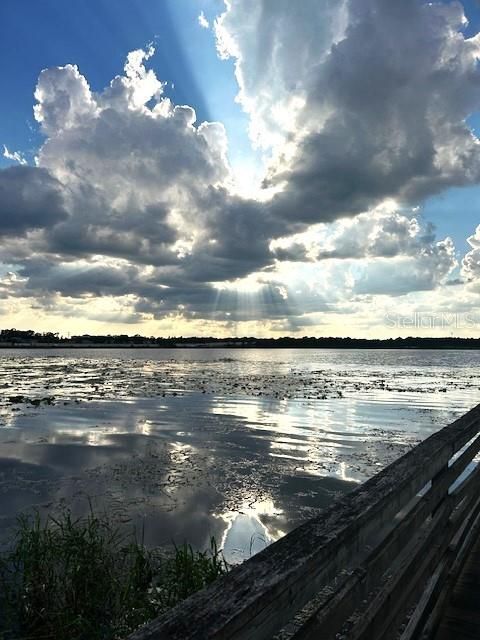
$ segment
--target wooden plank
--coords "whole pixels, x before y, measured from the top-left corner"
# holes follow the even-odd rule
[[[447,530],[440,527],[440,533],[449,531],[447,536],[438,536],[440,544],[435,556],[428,556],[423,571],[416,565],[410,547],[406,553],[410,567],[413,561],[416,570],[411,572],[414,578],[406,581],[412,584],[411,590],[421,592],[425,581],[426,588],[414,613],[409,620],[406,629],[401,635],[402,640],[411,640],[418,636],[435,600],[447,579],[447,574],[452,580],[452,570],[449,575],[448,571],[455,560],[456,548],[467,534],[469,530],[471,513],[465,521],[465,515],[477,499],[477,494],[480,483],[480,474],[474,474],[475,483],[471,484],[468,502],[461,506],[461,511],[452,522]],[[368,595],[375,587],[375,580],[371,575],[372,568],[359,567],[349,579],[325,605],[317,611],[315,616],[302,624],[290,637],[296,640],[307,640],[318,638],[320,634],[323,640],[337,637],[343,623],[352,613],[362,600],[367,600]],[[399,625],[403,616],[393,614],[393,624],[387,625],[389,615],[376,610],[373,604],[374,615],[380,615],[383,629],[390,628],[392,637],[396,634],[395,623]],[[454,549],[450,548],[448,553],[439,562],[437,559],[447,547],[452,536],[459,538]],[[458,499],[462,499],[464,491],[457,490],[457,496],[451,495],[449,512],[454,509]],[[387,585],[386,589],[381,594],[382,602],[392,597],[391,586]],[[397,558],[398,551],[390,553],[390,573],[394,572],[391,558]],[[406,521],[411,524],[409,533],[418,529],[419,522]],[[379,637],[370,627],[366,633],[366,638]],[[433,539],[438,526],[438,520],[430,529]],[[400,595],[405,596],[405,582],[401,582]],[[377,560],[377,553],[373,552],[372,567]],[[400,600],[394,598],[397,609],[401,609]],[[455,533],[459,525],[463,531],[460,536]],[[433,576],[427,580],[433,566],[434,571]],[[437,491],[442,489],[437,484]],[[386,549],[392,550],[389,544]],[[396,576],[396,581],[402,577]],[[422,554],[421,549],[417,557]],[[352,591],[354,596],[352,602]]]
[[[426,587],[414,612],[410,618],[404,631],[402,632],[400,640],[415,640],[422,631],[432,602],[436,597],[442,579],[448,568],[448,558],[446,555],[439,563],[432,575]]]
[[[326,639],[335,634],[343,621],[345,621],[376,586],[383,573],[411,538],[412,532],[417,530],[429,514],[434,511],[448,493],[448,488],[464,470],[480,448],[480,438],[477,438],[451,466],[445,465],[433,480],[430,489],[416,502],[387,536],[373,551],[362,566],[357,566],[342,580],[337,579],[328,589],[324,589],[305,609],[299,612],[279,636],[277,640],[301,640],[312,637],[319,633]]]
[[[427,515],[439,505],[447,493],[449,486],[471,461],[480,448],[480,439],[476,439],[450,467],[446,466],[441,470],[430,488],[386,539],[375,549],[364,565],[355,569],[350,577],[324,598],[323,602],[317,602],[316,610],[310,612],[308,619],[302,619],[290,633],[282,635],[282,639],[306,640],[310,638],[317,638],[320,633],[323,639],[336,637],[343,621],[345,621],[374,588],[381,574],[406,544],[412,531],[416,531]],[[470,488],[463,486],[472,481],[474,474],[469,475],[451,496],[451,511],[463,497],[467,488],[471,493],[478,488],[478,478],[475,486]],[[443,542],[443,548],[448,544],[448,540]],[[455,526],[450,533],[450,538],[455,530]],[[381,564],[383,558],[386,564]]]
[[[448,619],[449,614],[445,612],[445,607],[448,603],[452,591],[456,585],[457,579],[470,555],[472,551],[479,539],[480,529],[480,499],[477,499],[468,519],[464,522],[462,531],[456,544],[456,548],[451,550],[454,560],[444,582],[443,588],[435,602],[421,635],[422,640],[431,640],[435,633],[438,626],[441,622],[442,618]],[[478,588],[474,596],[476,610],[478,610],[478,603],[480,599],[480,550],[479,548],[477,561],[478,571]],[[471,598],[471,592],[463,593],[461,600],[465,601]],[[477,630],[477,639],[480,635],[480,625]]]
[[[454,588],[450,603],[444,602],[441,610],[442,614],[440,624],[436,633],[427,637],[437,640],[478,640],[479,636],[480,622],[480,541],[479,530],[478,526],[474,536],[474,544],[457,581]]]
[[[427,588],[401,636],[401,640],[413,640],[421,636],[425,639],[431,637],[432,631],[436,624],[446,601],[470,548],[470,541],[475,534],[478,523],[478,514],[480,510],[480,500],[476,497],[480,483],[480,474],[477,474],[476,481],[472,487],[472,493],[469,497],[462,512],[457,517],[458,530],[444,557],[434,573]]]
[[[469,456],[461,456],[452,467],[444,467],[429,490],[417,502],[371,553],[364,563],[354,568],[351,575],[335,585],[323,598],[316,601],[316,606],[310,610],[308,616],[301,615],[298,622],[292,625],[290,633],[283,636],[302,640],[313,636],[321,631],[323,638],[328,638],[336,632],[343,621],[348,618],[367,596],[377,585],[381,577],[395,558],[406,545],[414,532],[418,530],[429,514],[433,512],[445,497],[451,484],[470,462]],[[476,449],[470,449],[469,455],[475,455]],[[474,445],[480,448],[480,439]]]
[[[446,476],[450,479],[451,485],[462,474],[480,450],[480,436],[475,438],[475,439],[450,466],[448,466],[432,479],[432,485],[436,484]]]
[[[372,535],[389,524],[392,517],[437,473],[446,465],[451,456],[476,434],[479,427],[480,407],[476,407],[446,428],[432,436],[353,492],[312,520],[306,523],[232,571],[228,576],[184,602],[164,617],[155,621],[131,636],[131,640],[188,640],[196,638],[208,639],[259,640],[269,637],[286,624],[289,619],[314,596],[325,583],[331,580],[363,550]]]
[[[376,613],[377,627],[370,627],[369,632],[361,636],[362,640],[369,640],[373,638],[384,638],[397,637],[401,625],[412,606],[422,600],[422,594],[429,590],[431,599],[442,586],[446,571],[453,561],[453,555],[449,557],[448,551],[451,540],[458,535],[458,527],[463,528],[463,518],[453,519],[452,516],[442,532],[445,535],[437,536],[433,535],[430,541],[432,546],[429,551],[426,547],[424,558],[420,552],[414,563],[410,563],[410,570],[404,571],[402,576],[396,577],[396,588],[384,610]],[[435,581],[431,584],[432,575],[441,564],[445,565],[443,573],[440,566],[439,583],[435,586]],[[470,509],[470,503],[466,510]],[[426,615],[420,619],[425,619]]]
[[[480,471],[480,466],[477,465],[475,469],[472,472],[472,473],[465,477],[460,484],[456,486],[452,493],[456,497],[457,501],[461,500],[466,496],[470,494],[472,490],[471,486],[476,483],[476,479]]]
[[[410,602],[410,595],[419,584],[422,590],[431,570],[437,563],[447,546],[453,533],[448,530],[448,519],[453,508],[453,500],[443,503],[430,522],[417,532],[413,532],[411,543],[394,559],[388,573],[388,580],[370,603],[367,609],[363,611],[353,626],[348,627],[348,637],[354,640],[369,640],[373,638],[390,637],[386,632],[394,625],[395,620],[403,614]],[[438,529],[444,529],[447,533],[447,539],[438,540]]]

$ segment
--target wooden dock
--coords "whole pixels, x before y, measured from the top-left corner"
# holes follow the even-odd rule
[[[455,584],[450,600],[443,614],[435,640],[478,640],[480,636],[480,535],[476,541],[461,573]]]
[[[480,450],[480,405],[436,433],[368,481],[298,528],[233,570],[226,576],[130,636],[129,640],[456,640],[480,638],[480,468],[473,461]]]

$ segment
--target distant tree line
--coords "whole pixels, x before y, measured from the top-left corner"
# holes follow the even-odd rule
[[[357,349],[361,348],[402,349],[480,349],[480,338],[438,337],[416,337],[380,339],[370,339],[330,337],[307,337],[297,338],[288,336],[275,338],[237,337],[221,338],[213,337],[150,337],[138,335],[130,336],[126,334],[114,335],[92,335],[86,334],[68,337],[61,337],[58,332],[47,332],[41,333],[30,330],[4,329],[0,331],[0,347],[15,346],[21,347],[38,346],[65,346],[116,347],[114,346],[177,348],[188,347],[227,348],[334,348]]]
[[[11,342],[15,344],[28,343],[34,342],[37,343],[55,343],[60,341],[59,334],[50,332],[38,333],[32,330],[3,329],[0,333],[0,342]]]

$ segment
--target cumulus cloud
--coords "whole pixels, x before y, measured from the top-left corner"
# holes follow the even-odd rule
[[[221,52],[235,58],[240,91],[239,99],[252,117],[252,135],[266,144],[278,144],[265,184],[280,189],[272,204],[275,215],[293,222],[313,223],[361,213],[387,198],[392,197],[402,202],[416,202],[451,185],[475,183],[480,179],[480,145],[464,120],[477,107],[480,96],[479,67],[480,41],[478,37],[466,38],[462,35],[465,19],[460,3],[424,3],[417,0],[351,0],[347,2],[304,2],[300,10],[288,2],[228,0],[226,11],[217,23],[217,33]],[[287,113],[286,122],[274,115],[279,113]]]
[[[308,325],[308,314],[344,311],[367,296],[399,295],[435,289],[445,283],[457,265],[451,239],[436,240],[433,228],[405,210],[428,196],[449,186],[473,183],[480,180],[480,144],[464,121],[480,102],[480,37],[464,38],[464,12],[458,2],[436,4],[409,0],[345,0],[305,1],[226,0],[224,13],[214,23],[219,53],[234,58],[241,105],[250,116],[252,141],[270,155],[261,198],[243,198],[234,190],[225,129],[221,123],[199,122],[191,105],[173,105],[167,94],[167,84],[148,68],[154,47],[129,52],[123,71],[102,91],[94,92],[76,65],[45,69],[38,78],[34,115],[45,137],[34,167],[18,166],[0,171],[0,229],[3,259],[17,274],[4,285],[10,295],[33,300],[49,309],[63,298],[85,310],[85,300],[122,301],[125,321],[146,317],[210,318],[227,322],[270,319]],[[462,265],[463,276],[470,279],[478,267],[478,229]],[[103,307],[96,315],[110,317]]]
[[[0,236],[17,235],[23,234],[26,230],[45,228],[67,219],[62,185],[46,169],[23,166],[18,166],[0,170]]]
[[[48,136],[38,155],[39,164],[62,182],[68,195],[71,217],[45,234],[45,250],[71,256],[105,255],[124,258],[152,265],[168,264],[177,261],[181,247],[189,247],[201,231],[201,222],[196,204],[199,192],[223,183],[230,176],[226,157],[226,139],[223,125],[215,123],[196,124],[195,110],[187,106],[173,106],[168,99],[162,97],[162,84],[151,70],[147,71],[142,63],[153,53],[149,51],[129,54],[125,68],[125,76],[115,78],[107,89],[100,95],[93,94],[84,78],[72,66],[43,71],[36,94],[38,102],[35,113]],[[68,102],[64,98],[64,86],[69,86],[70,96]]]
[[[476,229],[473,235],[468,238],[467,241],[472,248],[469,252],[467,252],[462,261],[462,274],[467,281],[478,281],[480,277],[480,224]]]
[[[128,283],[138,279],[140,270],[132,265],[89,261],[79,261],[63,264],[57,264],[44,258],[33,258],[24,262],[24,264],[17,274],[25,280],[22,295],[36,296],[58,292],[70,297],[118,295],[123,295],[129,288]]]
[[[121,108],[124,104],[130,109],[148,112],[147,102],[154,98],[159,99],[163,92],[164,84],[157,77],[154,71],[146,69],[145,64],[153,55],[155,51],[154,47],[150,46],[147,50],[136,50],[129,53],[127,59],[124,69],[124,75],[115,77],[110,84],[110,86],[100,98],[100,102],[107,106],[112,106],[116,105]]]
[[[81,75],[77,66],[69,64],[64,67],[54,67],[41,72],[35,92],[37,103],[34,107],[34,114],[36,119],[41,125],[43,131],[48,135],[57,135],[62,132],[76,127],[76,126],[88,124],[96,115],[96,105],[87,82],[83,75]]]
[[[356,259],[372,257],[392,258],[399,255],[417,256],[424,252],[429,252],[436,246],[434,226],[430,223],[423,224],[414,216],[408,216],[390,207],[381,207],[371,212],[360,214],[353,218],[345,218],[329,224],[323,224],[312,227],[306,232],[272,241],[271,250],[278,259],[300,261],[316,261],[330,259]]]
[[[239,87],[239,100],[251,119],[250,133],[255,144],[265,148],[284,142],[287,134],[296,131],[296,117],[306,100],[306,77],[328,57],[332,45],[343,37],[347,22],[346,0],[304,0],[300,3],[294,3],[284,0],[273,2],[266,0],[227,0],[226,10],[215,22],[218,51],[223,58],[235,58],[235,72]]]
[[[268,245],[272,229],[268,214],[262,215],[261,204],[232,195],[228,188],[230,177],[225,129],[221,123],[197,123],[195,111],[189,106],[175,106],[163,94],[163,84],[144,64],[154,52],[150,50],[129,53],[125,67],[125,75],[116,77],[102,93],[95,94],[77,68],[71,65],[42,71],[36,91],[35,116],[47,137],[38,154],[38,166],[5,170],[0,176],[0,190],[5,182],[3,205],[13,212],[9,204],[9,192],[24,202],[25,215],[20,205],[14,216],[6,213],[3,219],[4,232],[24,229],[30,231],[24,239],[11,239],[3,245],[4,259],[17,266],[23,285],[18,287],[18,295],[43,297],[48,305],[51,293],[69,296],[132,296],[161,306],[168,313],[189,307],[202,308],[201,300],[208,301],[216,290],[209,282],[243,276],[271,261]],[[36,180],[38,194],[28,185]],[[40,188],[40,178],[45,182],[45,196]],[[7,177],[13,187],[7,192]]]
[[[382,256],[379,252],[375,255],[366,253],[360,258],[355,247],[355,257],[329,258],[318,261],[306,262],[298,261],[277,263],[274,271],[265,275],[287,284],[287,296],[298,300],[298,308],[303,309],[305,300],[313,312],[320,299],[324,308],[325,301],[333,309],[343,308],[347,304],[365,296],[397,296],[416,291],[431,291],[447,283],[448,279],[458,264],[453,243],[449,237],[442,241],[418,244],[416,249],[412,247],[410,253],[400,253],[394,256]]]
[[[401,256],[393,260],[379,259],[370,262],[362,271],[355,283],[353,290],[356,294],[385,295],[402,295],[412,291],[429,291],[445,283],[447,278],[457,265],[454,245],[450,238],[443,240],[428,248],[423,248],[417,256]]]

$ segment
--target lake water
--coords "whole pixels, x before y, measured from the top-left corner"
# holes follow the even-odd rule
[[[397,458],[420,441],[480,402],[480,351],[380,350],[285,350],[189,349],[35,350],[0,350],[0,533],[5,537],[18,512],[37,507],[44,513],[54,513],[66,506],[81,515],[91,502],[95,509],[106,509],[117,519],[144,529],[147,544],[162,545],[186,540],[203,549],[213,534],[223,544],[228,561],[239,561],[264,547]]]

